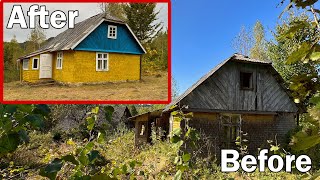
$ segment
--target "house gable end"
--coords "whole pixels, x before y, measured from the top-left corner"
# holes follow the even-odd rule
[[[279,83],[272,72],[273,68],[270,64],[261,64],[237,62],[233,61],[229,61],[221,67],[194,89],[180,101],[180,105],[187,105],[192,109],[228,110],[229,111],[250,111],[273,112],[297,112],[297,107],[285,90]],[[240,78],[240,72],[252,73],[252,88],[248,89],[241,89]]]
[[[134,37],[134,36],[126,26],[125,24],[119,24],[106,21],[104,21],[93,31],[73,49],[76,50],[93,51],[106,52],[125,53],[132,54],[144,54],[144,51]],[[115,39],[108,38],[108,25],[118,26],[117,27],[117,38]]]

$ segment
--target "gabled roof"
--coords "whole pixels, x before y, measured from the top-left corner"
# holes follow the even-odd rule
[[[146,52],[145,50],[128,25],[123,21],[106,13],[101,13],[84,20],[84,21],[75,24],[74,28],[70,29],[68,29],[59,34],[55,37],[50,40],[43,46],[38,50],[27,55],[19,58],[20,59],[28,58],[45,52],[51,52],[65,50],[71,50],[73,49],[92,32],[103,22],[106,21],[125,25],[129,30],[145,54]]]
[[[179,105],[180,100],[181,101],[193,91],[201,84],[205,81],[215,73],[223,66],[228,62],[230,61],[234,61],[238,62],[247,63],[260,64],[264,65],[271,66],[272,74],[276,76],[276,79],[281,86],[285,91],[287,93],[291,100],[293,100],[291,93],[289,92],[287,88],[286,88],[281,84],[285,81],[283,79],[277,71],[273,68],[272,63],[272,62],[268,60],[264,61],[256,59],[252,59],[246,56],[236,53],[230,57],[219,64],[206,74],[202,77],[194,84],[189,88],[181,95],[176,99],[171,102],[170,104],[165,107],[164,111],[169,111],[171,106],[175,105]]]
[[[126,118],[131,117],[131,114],[127,106],[115,106],[114,109],[114,111],[112,115],[112,120],[115,121],[119,122],[123,119],[121,118]],[[127,113],[129,114],[126,114]]]

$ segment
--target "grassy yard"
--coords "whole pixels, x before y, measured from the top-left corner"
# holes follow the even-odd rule
[[[4,83],[4,101],[21,100],[168,100],[168,77],[167,72],[158,72],[151,75],[146,75],[142,76],[142,80],[139,82],[128,82],[110,83],[95,85],[66,86],[62,85],[33,86],[31,86],[17,82]]]

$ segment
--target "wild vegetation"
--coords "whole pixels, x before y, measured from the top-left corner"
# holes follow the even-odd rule
[[[51,179],[155,179],[289,179],[315,179],[320,177],[320,155],[320,105],[319,68],[320,64],[319,41],[319,11],[313,6],[316,1],[292,0],[285,10],[288,15],[282,14],[282,21],[273,32],[274,38],[270,40],[265,39],[263,24],[258,22],[254,29],[254,36],[242,30],[235,46],[243,50],[242,53],[256,58],[263,57],[272,60],[275,67],[282,76],[287,86],[291,91],[296,103],[301,107],[300,125],[288,134],[288,143],[281,146],[270,141],[270,151],[281,156],[291,153],[296,155],[305,154],[311,157],[313,163],[311,171],[305,175],[296,171],[289,173],[282,171],[278,173],[273,173],[269,171],[248,173],[241,170],[235,173],[222,173],[215,157],[198,158],[193,151],[184,151],[184,145],[186,141],[197,141],[200,137],[195,130],[188,126],[184,129],[178,129],[166,140],[161,140],[161,129],[152,129],[152,144],[148,144],[141,148],[134,148],[134,134],[132,129],[128,129],[119,124],[110,128],[110,115],[114,108],[109,106],[103,107],[97,107],[93,105],[56,105],[52,106],[40,105],[0,105],[0,177],[6,179],[28,178],[37,179],[47,177]],[[82,125],[68,133],[63,133],[54,127],[70,112],[80,115],[79,119]],[[164,105],[129,105],[132,115],[160,108]],[[179,116],[178,121],[187,121],[193,114],[185,114],[179,110],[172,112]],[[104,108],[106,112],[103,117],[106,126],[98,126],[97,119],[99,119],[98,110]],[[236,142],[241,153],[246,154],[247,145],[243,139]],[[300,8],[303,14],[291,13],[292,8]],[[75,110],[84,109],[81,113]]]
[[[175,130],[169,139],[163,141],[161,129],[152,129],[152,143],[139,148],[134,147],[134,132],[119,123],[110,129],[111,115],[115,108],[111,106],[79,105],[1,105],[1,112],[18,124],[8,124],[4,117],[3,121],[8,130],[1,128],[0,147],[1,156],[0,165],[1,179],[42,179],[46,177],[50,179],[152,179],[214,179],[239,178],[243,179],[252,178],[284,178],[295,179],[303,176],[298,173],[290,174],[285,172],[275,173],[268,171],[261,173],[257,171],[249,174],[241,172],[227,174],[220,172],[220,168],[213,157],[201,158],[195,156],[196,144],[195,142],[192,151],[185,152],[184,148],[187,144],[198,141],[200,137],[195,129],[188,127],[184,130],[180,129]],[[80,119],[80,125],[70,131],[62,132],[54,127],[71,111]],[[184,114],[181,110],[172,112],[179,117],[175,120],[182,121],[187,120],[192,114]],[[97,122],[101,115],[105,118],[102,124]],[[103,109],[103,113],[97,113]]]

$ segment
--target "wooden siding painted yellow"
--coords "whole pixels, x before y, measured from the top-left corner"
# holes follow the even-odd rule
[[[131,81],[140,80],[140,55],[126,54],[113,53],[109,53],[109,71],[96,71],[96,52],[80,51],[73,51],[63,51],[63,58],[62,69],[56,69],[57,57],[57,52],[52,53],[53,55],[52,67],[53,79],[59,82],[70,83],[102,82]],[[29,58],[29,70],[22,70],[22,80],[30,82],[35,82],[39,80],[39,70],[32,70],[32,59],[36,57],[39,58],[39,55]]]
[[[173,118],[172,127],[172,131],[176,130],[176,129],[180,128],[180,123],[182,122],[179,122],[177,117],[175,117]]]
[[[75,68],[74,55],[74,51],[61,51],[63,52],[62,69],[57,69],[56,65],[57,61],[57,53],[59,52],[54,52],[53,55],[53,65],[52,63],[53,71],[53,78],[55,81],[62,82],[74,82],[74,74],[76,70]]]
[[[38,69],[32,69],[32,62],[34,58],[38,58],[39,60],[40,56],[38,54],[37,56],[31,57],[29,59],[28,66],[28,70],[23,70],[22,64],[22,62],[20,67],[22,70],[22,77],[23,81],[30,82],[35,82],[39,80],[39,68]],[[38,68],[39,66],[39,65],[38,63]]]
[[[198,120],[196,119],[201,119],[211,121],[217,120],[218,118],[218,114],[216,113],[208,113],[198,112],[194,112],[193,114],[193,118],[191,119]],[[176,129],[180,128],[180,123],[182,122],[179,122],[177,117],[173,117],[172,126],[172,131],[174,131]]]
[[[75,68],[74,71],[74,77],[72,82],[108,82],[125,81],[129,80],[132,81],[140,79],[140,55],[127,54],[109,53],[108,61],[108,71],[96,71],[96,52],[80,51],[74,51],[74,57],[72,62]]]

